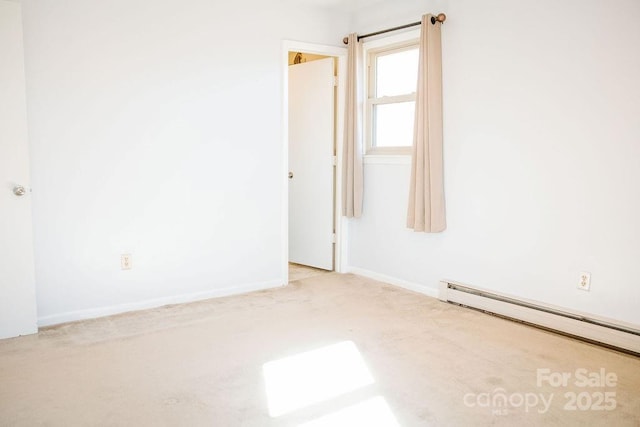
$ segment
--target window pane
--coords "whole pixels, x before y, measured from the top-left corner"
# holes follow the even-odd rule
[[[418,48],[412,49],[390,54],[378,56],[376,58],[376,97],[390,96],[406,94],[412,93],[416,91],[418,71]]]
[[[403,103],[384,104],[374,105],[373,110],[375,125],[375,136],[374,143],[376,147],[394,147],[411,146],[413,142],[414,114],[415,102],[401,102]]]

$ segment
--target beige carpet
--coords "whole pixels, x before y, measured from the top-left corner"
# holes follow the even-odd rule
[[[45,329],[37,335],[0,341],[0,426],[295,426],[350,426],[396,425],[405,426],[571,425],[640,426],[640,359],[456,306],[356,276],[330,273],[304,279],[279,289],[92,320]],[[596,373],[601,369],[618,377],[613,386],[580,387],[575,386],[577,368]],[[553,387],[546,381],[536,385],[536,369],[548,369],[547,373],[570,373],[569,385]],[[575,393],[583,410],[564,410],[571,397]],[[533,396],[553,399],[547,409],[540,403],[533,407]],[[610,407],[615,404],[614,410],[590,410],[595,407]],[[607,392],[607,403],[595,404]],[[499,406],[505,396],[508,406]]]
[[[320,269],[303,265],[293,263],[289,263],[289,283],[296,281],[330,273],[330,271]]]

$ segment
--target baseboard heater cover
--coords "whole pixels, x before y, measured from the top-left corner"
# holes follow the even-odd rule
[[[448,281],[441,281],[439,288],[439,299],[443,301],[480,310],[579,338],[640,356],[640,330],[637,326],[572,311],[565,309],[533,301],[521,299]]]

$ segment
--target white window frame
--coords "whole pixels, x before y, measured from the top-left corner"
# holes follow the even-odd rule
[[[375,123],[373,117],[373,110],[375,105],[412,101],[415,102],[416,96],[415,92],[397,96],[389,96],[377,98],[373,96],[375,92],[375,57],[398,52],[418,47],[420,34],[419,30],[413,30],[398,34],[378,39],[363,43],[363,52],[365,64],[364,89],[364,106],[365,112],[364,116],[365,142],[366,149],[365,156],[411,156],[412,145],[397,147],[375,147],[373,144]]]

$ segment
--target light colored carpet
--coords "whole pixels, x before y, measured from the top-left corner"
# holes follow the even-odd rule
[[[297,281],[284,288],[85,321],[44,329],[37,335],[0,341],[0,425],[5,426],[165,426],[336,426],[400,425],[405,426],[573,425],[640,426],[640,359],[456,306],[357,276],[329,273]],[[615,386],[580,388],[574,385],[576,368],[594,372],[603,369],[618,376]],[[537,368],[574,376],[567,386],[536,385]],[[526,409],[518,403],[534,394],[554,397],[546,413],[542,405]],[[603,392],[615,393],[615,410],[589,410]],[[564,410],[572,392],[583,393],[580,410]],[[512,406],[484,405],[501,392],[511,400]]]
[[[330,271],[320,269],[303,265],[293,263],[289,263],[289,283],[299,280],[314,277],[316,276],[330,273]]]

